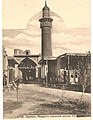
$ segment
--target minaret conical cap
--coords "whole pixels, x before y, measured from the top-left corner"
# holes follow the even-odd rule
[[[47,5],[47,1],[45,0],[45,5],[43,9],[44,10],[50,10],[48,6]]]

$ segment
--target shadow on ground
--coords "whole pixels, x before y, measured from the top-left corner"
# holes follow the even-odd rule
[[[3,103],[3,107],[4,109],[3,110],[4,114],[11,114],[13,111],[14,110],[19,108],[22,107],[23,102],[18,101],[20,102],[9,100],[7,100],[7,101]]]

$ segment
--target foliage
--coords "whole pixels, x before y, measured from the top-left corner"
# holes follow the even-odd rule
[[[90,85],[91,83],[91,68],[90,57],[90,53],[88,53],[87,56],[82,57],[79,61],[77,67],[79,79],[80,84],[82,84],[83,88],[83,93],[85,91],[86,87]]]

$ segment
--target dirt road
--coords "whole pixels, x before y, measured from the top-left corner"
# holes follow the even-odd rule
[[[78,99],[78,101],[81,97],[81,94],[83,93],[77,92],[67,91],[63,91],[58,89],[54,89],[42,87],[38,86],[40,85],[34,84],[20,84],[19,88],[18,97],[18,105],[17,102],[17,92],[12,90],[13,91],[5,92],[4,93],[4,118],[10,118],[23,117],[24,115],[39,114],[69,114],[73,113],[73,110],[69,109],[68,110],[63,107],[62,108],[57,105],[60,100],[64,102],[64,103],[67,102],[62,99],[65,98],[69,100],[73,100]],[[83,101],[84,101],[90,105],[91,99],[91,95],[89,93],[85,93],[83,96]],[[90,112],[90,107],[86,110],[89,111],[89,112],[83,113],[82,112],[81,116],[87,115],[85,116],[90,116]],[[81,112],[82,111],[77,111],[77,114],[80,114]]]

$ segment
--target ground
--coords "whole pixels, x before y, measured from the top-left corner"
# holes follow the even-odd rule
[[[21,84],[19,85],[18,94],[18,102],[17,99],[17,92],[16,90],[12,90],[8,92],[4,92],[4,106],[4,118],[11,118],[22,117],[30,115],[39,115],[43,114],[44,115],[48,115],[53,114],[51,115],[62,114],[74,114],[78,116],[90,117],[91,115],[91,94],[87,93],[84,93],[83,98],[84,99],[81,99],[82,93],[80,92],[75,92],[64,90],[50,88],[40,87],[39,85],[35,84]]]

